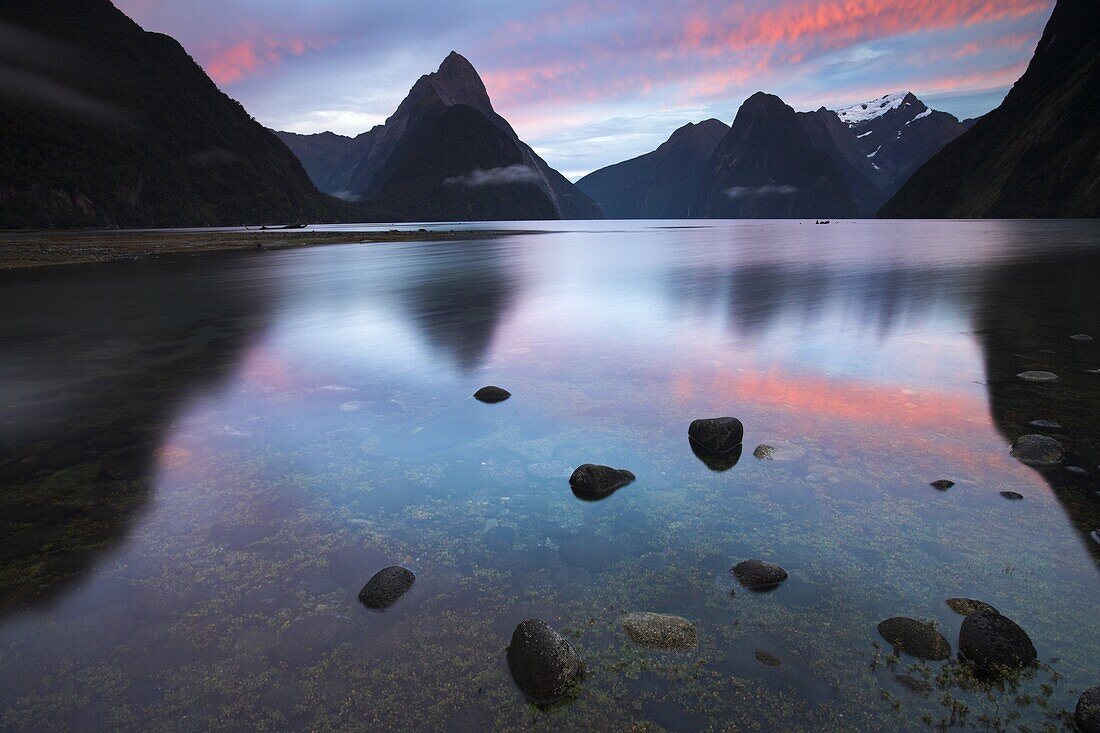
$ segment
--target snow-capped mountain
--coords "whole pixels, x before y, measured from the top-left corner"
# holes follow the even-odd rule
[[[881,98],[838,110],[837,115],[855,135],[857,146],[882,180],[880,186],[889,198],[911,174],[933,155],[965,131],[965,127],[953,115],[931,109],[909,91],[886,94]]]

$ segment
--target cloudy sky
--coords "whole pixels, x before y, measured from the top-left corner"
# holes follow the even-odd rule
[[[843,106],[910,89],[930,105],[965,118],[993,109],[1025,68],[1053,7],[1053,0],[739,0],[725,3],[696,0],[309,0],[114,0],[117,6],[146,28],[175,36],[224,91],[240,101],[261,123],[284,131],[356,134],[384,121],[420,75],[434,70],[452,48],[467,57],[481,73],[497,111],[552,165],[570,177],[652,150],[680,125],[712,116],[730,122],[741,102],[757,89],[777,94],[798,110]]]

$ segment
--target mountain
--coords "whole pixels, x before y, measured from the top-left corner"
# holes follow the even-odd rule
[[[6,0],[0,4],[0,140],[0,227],[232,225],[246,223],[314,221],[335,217],[339,203],[319,193],[294,155],[269,131],[253,120],[240,104],[222,93],[173,38],[145,31],[106,0]]]
[[[956,117],[947,113],[931,109],[909,91],[886,95],[879,99],[837,111],[837,116],[854,134],[857,146],[870,163],[875,173],[873,177],[883,196],[883,204],[923,164],[967,129]]]
[[[448,152],[437,145],[434,158],[418,156],[420,166],[433,162],[452,172],[409,169],[410,162],[393,159],[396,154],[407,155],[410,149],[408,136],[428,134],[446,108],[461,105],[479,116],[508,139],[519,159],[512,165],[529,168],[530,176],[516,169],[525,185],[533,182],[551,204],[552,218],[585,219],[601,217],[598,206],[520,140],[507,121],[495,112],[481,78],[468,60],[452,50],[436,72],[420,77],[387,122],[351,139],[327,133],[316,135],[277,134],[302,159],[316,184],[330,194],[362,200],[368,212],[387,212],[395,218],[426,219],[428,211],[438,211],[437,202],[425,193],[402,202],[391,197],[381,201],[384,191],[410,187],[390,178],[398,173],[431,182],[437,193],[444,180],[455,177],[452,169],[459,162],[468,167],[460,175],[471,175],[501,167],[491,164],[500,152],[492,143],[481,160],[474,150],[451,150],[454,160],[446,159]],[[516,184],[506,173],[490,176],[492,183],[482,182],[480,201],[471,208],[486,212],[485,218],[525,218],[519,210],[485,208],[494,195]],[[464,124],[475,125],[474,117],[468,112],[461,113]],[[488,143],[488,136],[471,132],[472,138]]]
[[[1097,0],[1058,0],[1028,68],[998,108],[989,113],[920,168],[881,210],[879,216],[903,218],[1016,217],[1100,217],[1100,38],[1096,32]]]
[[[846,181],[832,157],[815,146],[796,112],[776,96],[758,92],[745,101],[739,110],[731,127],[709,160],[703,174],[692,214],[701,218],[842,218],[856,216],[857,207]]]
[[[678,129],[654,151],[595,171],[577,181],[576,186],[600,205],[606,217],[616,219],[652,219],[687,218],[707,162],[730,127],[715,118],[698,123],[690,123]]]

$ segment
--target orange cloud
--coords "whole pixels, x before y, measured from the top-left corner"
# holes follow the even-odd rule
[[[202,64],[208,75],[219,85],[227,85],[256,74],[268,67],[278,65],[286,55],[300,56],[311,50],[317,50],[329,44],[327,40],[296,37],[288,38],[264,37],[266,38],[242,40],[227,46],[215,46]]]

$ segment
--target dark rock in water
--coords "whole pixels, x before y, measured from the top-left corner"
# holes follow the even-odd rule
[[[1012,444],[1011,455],[1027,465],[1035,467],[1049,467],[1057,465],[1063,460],[1065,453],[1063,446],[1056,440],[1045,435],[1029,434],[1020,437]]]
[[[781,567],[775,564],[764,562],[757,559],[751,559],[740,562],[731,569],[737,579],[743,586],[752,590],[762,590],[772,588],[788,578],[787,572]]]
[[[1077,341],[1092,341],[1093,337],[1087,334],[1081,333],[1070,336],[1070,338]]]
[[[962,616],[966,616],[976,612],[986,612],[999,614],[998,610],[990,604],[978,600],[962,598],[949,598],[945,602],[954,612]]]
[[[570,477],[569,482],[574,493],[578,498],[591,501],[598,500],[606,497],[635,480],[635,475],[629,471],[596,464],[585,464],[575,469]]]
[[[902,674],[895,674],[895,679],[898,683],[907,688],[916,692],[926,692],[930,690],[931,686],[927,681],[919,679],[910,675]]]
[[[696,419],[689,426],[689,439],[701,448],[712,453],[720,455],[729,453],[741,445],[743,438],[744,431],[742,423],[736,418],[730,417],[718,417],[720,418]]]
[[[1058,380],[1058,376],[1052,372],[1046,371],[1040,371],[1035,370],[1031,371],[1026,371],[1018,374],[1017,377],[1025,381],[1038,382],[1052,382]]]
[[[762,650],[756,650],[754,653],[754,658],[759,662],[767,666],[773,667],[777,667],[781,665],[781,661],[777,657],[766,651]]]
[[[770,460],[776,451],[775,447],[766,444],[758,445],[752,454],[758,459],[766,459]]]
[[[898,650],[920,659],[929,660],[942,660],[949,658],[951,650],[949,642],[933,625],[927,622],[905,617],[893,617],[878,624],[877,630],[884,639]]]
[[[1033,663],[1037,657],[1037,653],[1027,633],[1017,624],[1001,614],[987,611],[979,611],[966,616],[962,624],[959,635],[959,650],[962,655],[980,668],[991,671],[1001,668],[1017,669]]]
[[[1042,419],[1037,419],[1029,422],[1028,425],[1033,428],[1044,430],[1062,430],[1062,425],[1054,420]]]
[[[1100,686],[1095,686],[1085,691],[1081,696],[1075,710],[1075,721],[1081,733],[1100,733]]]
[[[498,403],[508,399],[511,395],[511,393],[501,388],[494,386],[487,386],[478,390],[474,395],[475,399],[485,403]]]
[[[492,527],[485,532],[483,536],[483,541],[488,548],[495,551],[508,551],[513,549],[515,540],[515,530],[511,527],[500,525]]]
[[[583,673],[583,664],[572,644],[541,619],[527,619],[516,627],[507,650],[507,658],[509,669],[516,683],[526,695],[537,703],[549,703],[573,693]]]
[[[999,495],[1004,498],[1013,501],[1018,501],[1024,499],[1023,495],[1013,491],[1000,491]]]
[[[737,464],[742,454],[742,450],[743,446],[739,445],[733,450],[724,454],[716,454],[699,446],[693,441],[689,441],[690,446],[693,454],[711,470],[715,472],[721,472],[729,470]]]
[[[681,617],[647,612],[636,612],[625,615],[621,621],[623,628],[634,643],[647,648],[670,650],[690,650],[697,648],[698,642],[696,626],[691,622]]]
[[[946,479],[941,479],[939,480],[933,481],[930,485],[935,488],[942,491],[946,490],[954,486],[956,482]]]
[[[390,607],[412,586],[415,580],[415,575],[409,570],[400,566],[390,566],[379,571],[371,578],[359,593],[359,599],[366,607],[381,610]]]

